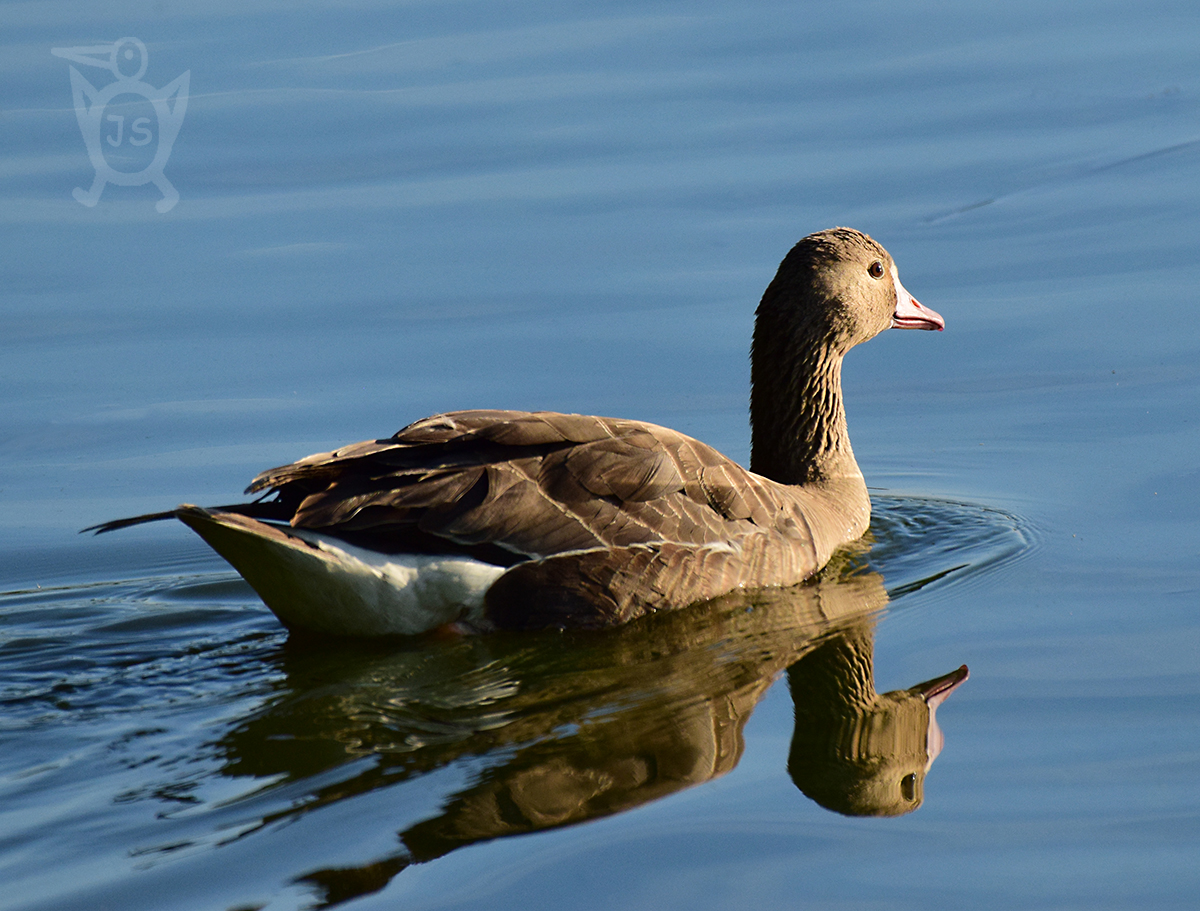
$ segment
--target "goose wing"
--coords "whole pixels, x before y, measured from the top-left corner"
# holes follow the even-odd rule
[[[388,439],[359,443],[263,472],[251,483],[247,493],[275,492],[277,501],[292,510],[291,525],[335,535],[384,551],[467,551],[507,565],[575,552],[667,544],[685,548],[728,544],[748,534],[783,528],[792,538],[807,533],[792,520],[787,488],[755,475],[696,440],[666,428],[635,421],[544,412],[466,411],[433,416],[409,425]]]

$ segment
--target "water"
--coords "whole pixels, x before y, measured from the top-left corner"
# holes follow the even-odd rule
[[[1199,14],[1188,5],[844,6],[605,3],[579,12],[541,4],[269,4],[254,1],[200,11],[122,3],[87,12],[37,2],[0,9],[0,276],[0,879],[13,909],[296,909],[345,900],[357,908],[764,907],[1193,908],[1200,899],[1200,675],[1200,428],[1200,332],[1194,319],[1200,147]],[[836,223],[867,229],[895,254],[906,287],[948,319],[946,333],[886,333],[849,356],[844,381],[855,451],[877,499],[871,551],[821,582],[833,615],[814,617],[810,595],[594,638],[505,637],[377,649],[292,643],[251,592],[181,526],[154,525],[96,539],[75,534],[84,525],[181,502],[228,503],[258,470],[458,407],[545,408],[641,418],[679,428],[744,461],[752,309],[783,253],[802,234]],[[819,806],[787,774],[797,706],[784,671],[842,640],[869,654],[878,692],[902,690],[968,663],[972,675],[936,713],[947,744],[924,779],[922,806],[902,817],[849,817]],[[151,87],[190,72],[188,108],[164,170],[181,200],[163,215],[156,186],[107,186],[93,209],[71,198],[95,177],[72,105],[69,63],[50,49],[108,44],[125,35],[145,41]],[[75,64],[99,88],[111,74]]]

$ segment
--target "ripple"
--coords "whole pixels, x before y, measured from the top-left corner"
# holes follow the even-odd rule
[[[892,602],[918,591],[956,592],[977,586],[982,576],[1024,560],[1040,547],[1040,533],[1028,520],[994,507],[933,498],[881,496],[873,498],[873,514],[869,535],[874,539],[866,559],[869,566],[883,575]]]

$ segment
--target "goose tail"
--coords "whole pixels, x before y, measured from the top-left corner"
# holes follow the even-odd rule
[[[453,622],[482,629],[483,595],[505,568],[461,556],[384,554],[368,551],[319,533],[267,523],[249,516],[185,504],[170,513],[192,529],[240,573],[287,628],[343,636],[416,635]]]

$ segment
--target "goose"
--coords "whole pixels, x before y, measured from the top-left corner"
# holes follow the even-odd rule
[[[262,472],[247,487],[255,501],[207,509],[192,505],[90,527],[97,533],[174,516],[186,524],[237,570],[289,630],[321,635],[360,636],[416,635],[446,627],[468,632],[508,629],[613,627],[659,610],[680,608],[740,589],[791,586],[817,574],[839,547],[860,537],[869,526],[870,497],[850,445],[841,393],[841,364],[847,350],[888,328],[942,330],[945,321],[904,289],[891,255],[868,234],[835,227],[803,237],[787,254],[757,307],[751,350],[751,457],[749,470],[692,437],[647,422],[572,414],[483,410],[443,413],[411,423],[389,438],[361,442]]]

